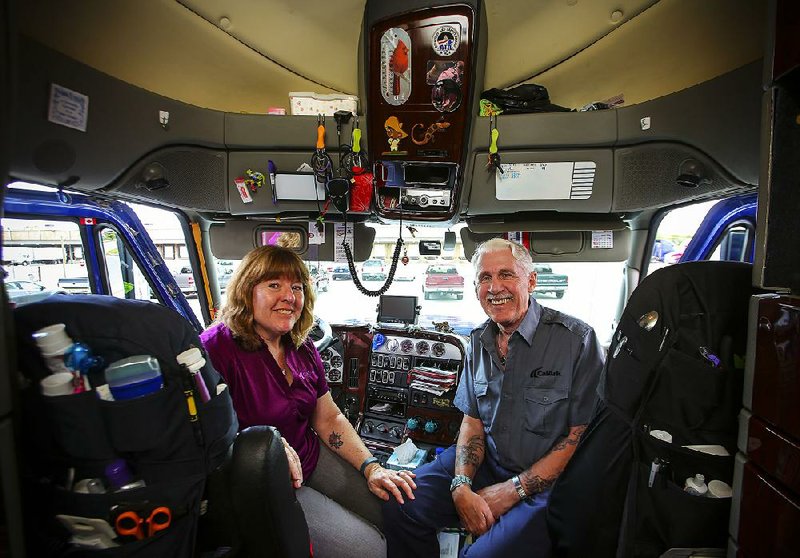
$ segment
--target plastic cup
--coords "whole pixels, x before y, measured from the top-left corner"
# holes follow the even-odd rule
[[[74,374],[67,372],[62,372],[47,376],[40,381],[40,383],[43,395],[48,396],[54,396],[69,395],[74,393],[74,386],[73,382],[74,378]]]
[[[59,323],[42,328],[34,333],[33,337],[43,356],[48,357],[63,355],[72,344],[72,340],[66,333],[65,324]]]

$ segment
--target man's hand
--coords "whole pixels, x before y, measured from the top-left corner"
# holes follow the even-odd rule
[[[298,455],[296,452],[282,436],[281,440],[284,446],[288,462],[291,481],[294,488],[299,489],[303,482],[303,475],[301,463]]]
[[[469,532],[476,536],[480,535],[488,531],[496,521],[492,511],[486,501],[478,494],[472,491],[471,487],[465,485],[461,485],[453,491],[452,495],[455,507],[463,525]]]
[[[515,489],[511,480],[482,488],[477,493],[487,504],[491,511],[495,521],[520,501],[520,498]]]

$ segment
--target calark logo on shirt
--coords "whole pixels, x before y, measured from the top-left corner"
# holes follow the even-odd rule
[[[531,378],[547,377],[550,376],[561,376],[561,372],[557,370],[543,370],[542,367],[538,367],[532,371],[530,375]]]

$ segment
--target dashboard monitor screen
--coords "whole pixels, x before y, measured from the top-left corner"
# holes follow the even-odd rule
[[[379,301],[377,322],[382,323],[416,324],[417,319],[417,297],[413,296],[404,296],[382,295]]]

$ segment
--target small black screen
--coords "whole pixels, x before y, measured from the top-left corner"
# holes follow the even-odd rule
[[[380,298],[377,322],[382,323],[395,323],[412,324],[416,323],[417,313],[417,297],[411,296],[402,296],[382,295]]]

